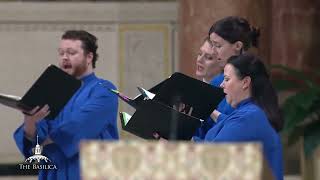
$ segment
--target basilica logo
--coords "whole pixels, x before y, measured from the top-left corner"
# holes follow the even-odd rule
[[[40,153],[42,153],[42,147],[39,145],[38,140],[38,134],[37,136],[37,143],[34,149],[34,155],[31,156],[26,159],[24,163],[20,164],[19,163],[19,168],[22,169],[30,170],[31,169],[35,170],[48,169],[48,170],[53,169],[57,169],[57,167],[53,164],[52,164],[50,159]]]

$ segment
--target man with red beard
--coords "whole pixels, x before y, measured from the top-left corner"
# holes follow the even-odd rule
[[[59,58],[59,67],[64,71],[82,81],[82,87],[76,92],[56,118],[52,120],[46,120],[46,116],[50,113],[50,108],[46,105],[40,109],[38,106],[28,113],[33,115],[24,115],[24,123],[15,131],[14,136],[17,146],[26,158],[32,155],[32,148],[35,147],[37,136],[39,137],[39,142],[43,147],[43,154],[50,159],[57,169],[48,170],[44,169],[39,171],[39,179],[57,179],[61,180],[66,179],[80,179],[79,166],[79,141],[88,139],[109,140],[115,140],[119,138],[116,120],[117,120],[118,102],[117,97],[108,90],[116,88],[111,82],[99,78],[95,76],[94,70],[98,56],[97,52],[97,38],[93,35],[85,31],[79,30],[72,30],[64,33],[62,37],[58,50]]]

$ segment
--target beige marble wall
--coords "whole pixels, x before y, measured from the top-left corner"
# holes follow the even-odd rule
[[[166,76],[174,70],[174,64],[175,52],[171,50],[175,41],[177,12],[176,3],[172,2],[144,3],[117,3],[113,2],[105,3],[64,3],[18,2],[14,3],[6,2],[0,2],[0,50],[1,54],[0,59],[1,64],[0,69],[0,93],[5,93],[22,96],[49,63],[57,64],[57,50],[59,39],[63,32],[68,29],[85,29],[98,36],[99,46],[98,52],[100,57],[97,63],[96,73],[100,76],[111,81],[118,86],[127,84],[130,80],[120,77],[135,77],[134,80],[142,86],[149,87],[158,80]],[[0,105],[0,163],[15,162],[23,160],[15,145],[12,135],[14,131],[22,121],[23,116],[18,112],[12,109]],[[152,68],[156,77],[152,76],[145,76],[143,69],[148,70]],[[138,27],[136,30],[121,31],[121,28],[128,25]],[[122,86],[131,90],[125,92],[132,94],[136,93],[135,88]],[[131,53],[131,56],[122,59],[125,64],[121,63],[121,55]],[[155,69],[153,64],[165,62],[162,66]],[[134,66],[131,72],[123,71],[130,65]],[[121,43],[127,44],[130,40],[133,46],[121,46]],[[128,35],[127,39],[121,42],[122,35]],[[156,46],[149,43],[154,41],[160,41]],[[143,51],[143,47],[149,47],[148,52]],[[159,48],[168,50],[158,52]],[[145,28],[151,26],[155,27],[155,29]],[[135,84],[135,82],[131,82],[130,86]],[[137,64],[142,64],[139,69]]]

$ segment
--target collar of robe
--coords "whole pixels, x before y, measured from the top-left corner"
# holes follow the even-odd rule
[[[252,102],[252,98],[250,97],[248,98],[247,98],[239,102],[236,106],[237,109],[251,102]]]
[[[96,77],[94,73],[92,73],[90,74],[85,76],[81,78],[81,81],[85,84],[86,84]]]

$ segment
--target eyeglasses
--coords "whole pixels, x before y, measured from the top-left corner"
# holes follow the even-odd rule
[[[72,56],[78,53],[79,52],[73,49],[61,50],[63,49],[58,49],[58,55],[61,57],[63,57],[65,54],[67,57]]]

